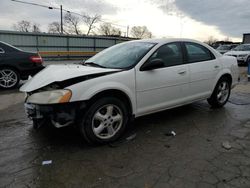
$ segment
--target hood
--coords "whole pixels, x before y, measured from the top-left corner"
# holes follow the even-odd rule
[[[246,54],[250,54],[250,51],[230,51],[224,54],[227,55],[235,55]]]
[[[38,89],[48,85],[55,82],[59,82],[67,80],[74,78],[85,76],[102,73],[116,72],[120,70],[115,69],[101,68],[85,66],[78,64],[80,65],[50,65],[48,66],[37,74],[32,78],[25,83],[20,89],[20,91],[25,92],[30,92]]]

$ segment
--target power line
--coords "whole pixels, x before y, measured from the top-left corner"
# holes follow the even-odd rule
[[[78,15],[78,16],[86,18],[88,16],[75,12],[65,9],[51,6],[44,5],[36,3],[29,2],[25,1],[15,0],[11,0],[11,1],[20,3],[25,4],[27,4],[41,7],[51,9],[61,10],[62,11],[73,14]],[[100,19],[100,21],[104,23],[108,23],[115,26],[124,28],[128,28],[128,26],[117,24],[111,22],[106,20]]]
[[[18,0],[10,0],[12,1],[24,4],[35,5],[33,6],[38,6],[50,9],[58,9],[58,8],[50,6],[48,6],[40,4],[29,2],[22,1]]]

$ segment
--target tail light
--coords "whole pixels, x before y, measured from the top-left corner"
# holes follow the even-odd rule
[[[37,56],[31,56],[30,59],[33,63],[38,63],[42,64],[43,62],[42,57],[39,55],[35,55]]]

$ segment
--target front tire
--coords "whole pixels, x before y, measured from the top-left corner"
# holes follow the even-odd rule
[[[126,105],[119,99],[111,97],[105,97],[97,100],[96,102],[92,103],[79,125],[81,134],[82,134],[87,142],[91,144],[103,144],[112,142],[118,139],[126,129],[128,123],[129,117],[128,109]]]
[[[229,97],[231,92],[231,83],[229,79],[225,77],[222,77],[218,82],[210,98],[207,100],[210,105],[215,108],[219,108],[224,106],[228,100]]]
[[[0,71],[0,88],[6,89],[10,89],[14,88],[18,85],[20,80],[20,76],[18,72],[11,68],[1,68]]]

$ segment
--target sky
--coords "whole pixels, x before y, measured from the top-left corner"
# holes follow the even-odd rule
[[[128,25],[130,29],[134,26],[146,26],[152,33],[155,38],[179,37],[196,39],[201,41],[205,41],[211,36],[218,40],[229,39],[235,41],[242,41],[242,33],[250,33],[250,0],[41,0],[22,0],[29,2],[37,3],[50,6],[58,7],[61,5],[65,9],[82,14],[85,13],[92,15],[98,14],[102,16],[102,20],[116,24],[114,26],[118,27],[125,33]],[[13,30],[13,25],[22,20],[26,20],[40,25],[42,31],[47,32],[48,24],[54,21],[60,21],[60,12],[57,10],[50,10],[46,8],[23,4],[7,0],[0,0],[0,30]],[[81,29],[85,29],[84,25],[81,25]]]

